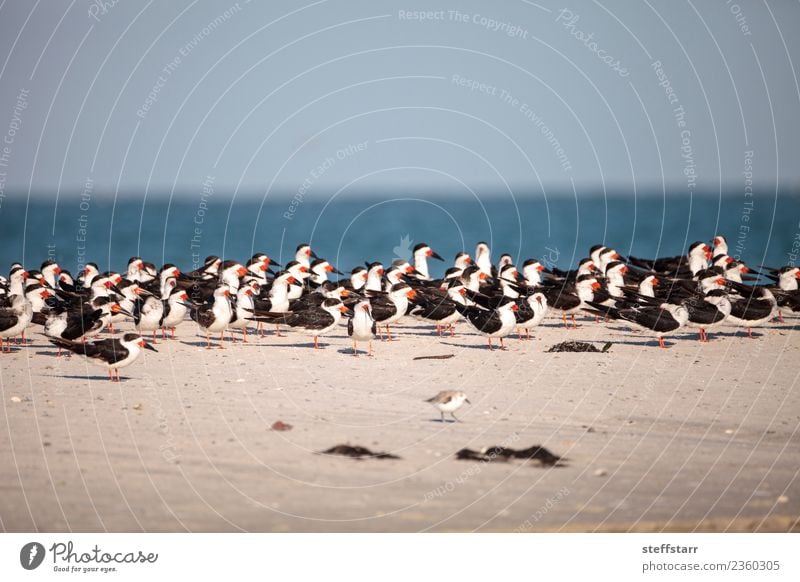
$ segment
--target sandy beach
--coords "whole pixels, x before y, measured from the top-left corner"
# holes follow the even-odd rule
[[[31,332],[31,344],[0,356],[0,389],[4,414],[0,418],[0,527],[5,531],[268,531],[392,531],[799,531],[800,507],[800,336],[797,318],[756,331],[756,340],[725,326],[705,345],[690,331],[668,339],[669,349],[661,350],[651,336],[632,332],[620,324],[581,319],[579,329],[567,331],[550,317],[529,342],[508,338],[508,352],[489,352],[484,339],[460,322],[455,337],[437,338],[433,329],[410,320],[396,329],[397,342],[374,342],[375,357],[351,357],[345,328],[322,340],[323,350],[314,350],[310,338],[296,334],[268,336],[207,351],[192,321],[178,327],[176,340],[163,340],[122,373],[123,383],[108,383],[106,372],[78,356],[55,358],[55,350],[39,333]],[[522,462],[488,463],[455,460],[456,450],[500,445],[521,448],[539,444],[568,459],[563,467],[543,468]],[[463,422],[439,422],[439,412],[423,401],[444,389],[464,390],[472,401],[457,413]],[[399,460],[358,460],[314,454],[343,442],[397,455]],[[545,353],[548,347],[567,339],[613,344],[608,353]],[[289,431],[270,430],[278,420],[293,426]],[[453,358],[418,360],[414,357],[447,354]]]

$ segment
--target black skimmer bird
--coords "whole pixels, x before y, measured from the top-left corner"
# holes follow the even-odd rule
[[[328,262],[327,260],[318,258],[313,261],[309,268],[310,277],[307,280],[310,287],[315,288],[320,286],[327,281],[330,274],[335,274],[342,275],[341,271],[340,271]]]
[[[372,345],[371,341],[375,334],[377,326],[375,321],[372,316],[370,303],[365,299],[356,304],[353,310],[353,315],[349,318],[347,327],[348,335],[353,339],[353,355],[358,357],[357,344],[358,341],[369,341],[369,349],[368,356],[372,356]]]
[[[29,273],[20,265],[16,265],[10,270],[7,286],[8,295],[23,295],[25,292],[25,284],[29,277]]]
[[[90,288],[93,280],[100,276],[100,272],[96,264],[97,263],[89,262],[84,267],[81,273],[79,273],[78,279],[78,283],[85,288]]]
[[[596,266],[601,273],[604,273],[611,262],[621,261],[621,257],[615,249],[607,247],[605,247],[598,252],[598,260],[596,263],[592,260],[592,264]]]
[[[138,297],[134,305],[133,317],[136,329],[140,334],[152,332],[153,339],[153,343],[156,343],[156,331],[162,328],[162,322],[164,315],[164,300],[149,293],[147,295]]]
[[[513,265],[514,263],[513,258],[509,253],[505,253],[500,256],[496,267],[498,271],[504,267],[508,265]]]
[[[687,309],[690,326],[698,328],[700,341],[709,342],[708,330],[718,327],[723,324],[730,315],[732,306],[724,290],[718,289],[709,291],[706,295],[696,295],[681,302],[681,304]]]
[[[371,291],[380,292],[382,289],[382,281],[385,271],[383,265],[379,262],[374,262],[367,265],[367,276],[363,291]]]
[[[129,259],[127,266],[125,279],[129,281],[135,282],[139,282],[142,274],[143,261],[139,256],[134,256]]]
[[[297,246],[294,260],[307,268],[310,268],[311,259],[315,259],[319,258],[314,252],[311,248],[309,244],[303,243]]]
[[[2,339],[6,337],[6,347],[2,350],[11,352],[10,338],[22,334],[31,322],[33,317],[33,310],[31,304],[24,295],[11,295],[9,301],[10,306],[0,308],[0,348],[2,348]]]
[[[441,412],[441,422],[445,423],[445,413],[449,413],[456,423],[461,421],[455,416],[454,412],[461,408],[465,404],[471,404],[466,394],[462,391],[446,390],[440,392],[433,397],[424,401],[431,404]]]
[[[588,275],[595,275],[600,274],[597,264],[592,258],[584,258],[579,261],[577,269],[569,270],[562,270],[553,266],[549,272],[543,266],[540,270],[551,276],[548,278],[551,280],[565,281],[569,283],[574,283],[579,276]],[[600,248],[605,249],[605,247]]]
[[[431,278],[427,262],[428,258],[432,258],[441,261],[445,260],[433,250],[425,243],[420,243],[415,246],[413,250],[413,266],[417,273],[418,279],[429,281]]]
[[[686,256],[680,256],[650,260],[633,257],[627,257],[630,263],[640,268],[660,274],[670,275],[678,277],[693,277],[700,271],[709,267],[709,261],[713,256],[710,246],[698,240],[690,245],[689,250]]]
[[[171,339],[175,340],[176,327],[185,320],[188,310],[187,303],[189,299],[188,293],[184,289],[174,288],[168,299],[163,302],[164,306],[163,316],[161,322],[162,332],[162,336],[166,336],[166,330],[171,330]]]
[[[298,281],[291,272],[284,271],[277,274],[273,281],[271,286],[267,292],[267,297],[264,296],[264,290],[262,289],[258,297],[254,297],[253,301],[254,305],[253,313],[256,315],[263,313],[284,313],[290,311],[290,290]],[[276,335],[280,337],[280,326],[276,324]]]
[[[237,293],[234,305],[235,307],[230,324],[228,328],[231,333],[232,340],[235,341],[232,330],[237,329],[241,331],[243,344],[247,342],[247,329],[255,307],[253,297],[259,293],[260,285],[254,280],[242,285]]]
[[[522,270],[522,276],[526,285],[531,288],[534,288],[542,284],[542,274],[545,270],[545,266],[539,261],[535,259],[528,259],[523,263]]]
[[[48,285],[54,289],[58,287],[58,276],[61,272],[61,268],[55,261],[48,259],[42,263],[40,270],[42,275],[46,281]]]
[[[428,290],[424,292],[418,291],[418,296],[414,298],[414,303],[409,311],[409,315],[435,324],[439,335],[441,338],[443,328],[449,327],[452,336],[454,333],[454,323],[461,319],[461,315],[454,304],[466,305],[464,297],[466,289],[457,279],[446,286],[446,292]]]
[[[58,338],[49,338],[49,341],[58,347],[86,356],[93,363],[108,368],[109,380],[114,381],[114,373],[116,373],[116,382],[121,381],[119,369],[130,365],[141,355],[141,348],[158,351],[136,333],[126,333],[120,338],[111,338],[86,342],[76,342]]]
[[[285,271],[292,275],[298,284],[290,286],[288,289],[288,299],[293,300],[301,297],[306,286],[306,280],[311,276],[310,267],[309,267],[297,261],[292,261],[287,263]]]
[[[406,283],[398,283],[392,286],[391,292],[377,294],[373,292],[366,293],[370,299],[372,317],[377,325],[379,331],[381,325],[385,325],[388,341],[392,341],[390,329],[390,325],[398,321],[408,312],[409,306],[409,300],[413,300],[416,295],[416,291],[411,286]]]
[[[230,301],[230,288],[226,285],[221,285],[215,289],[213,296],[213,302],[204,304],[199,306],[193,306],[190,310],[190,316],[198,325],[205,334],[207,341],[207,349],[211,349],[210,334],[215,333],[220,333],[220,340],[219,349],[224,349],[222,342],[224,339],[224,331],[228,326],[232,317],[233,313]]]
[[[491,252],[487,242],[480,242],[476,245],[475,258],[474,262],[478,269],[487,276],[493,276],[493,265],[491,259]]]
[[[462,271],[473,263],[472,259],[468,253],[462,251],[455,255],[453,268],[457,269]]]
[[[515,312],[519,309],[516,303],[512,298],[503,297],[495,310],[488,310],[473,306],[463,306],[456,303],[456,308],[479,333],[487,337],[489,349],[493,351],[492,338],[500,338],[501,351],[506,349],[502,339],[511,332],[516,325]]]
[[[251,318],[257,321],[267,321],[271,323],[280,323],[293,329],[302,331],[313,336],[315,349],[319,349],[318,338],[328,333],[337,327],[341,319],[342,314],[348,312],[347,307],[338,299],[324,299],[320,306],[312,306],[296,313],[276,314],[266,317],[257,317]]]
[[[726,237],[717,234],[714,238],[712,243],[713,247],[713,255],[727,255],[729,251],[728,245]]]
[[[731,311],[728,319],[732,323],[747,327],[749,337],[753,338],[751,328],[760,326],[772,320],[777,312],[777,301],[773,293],[766,287],[753,287],[729,281],[727,285],[736,291],[737,295],[728,295],[731,303]]]
[[[530,339],[530,329],[539,325],[544,319],[548,310],[548,306],[546,296],[540,292],[536,292],[524,298],[520,298],[517,302],[518,309],[515,315],[516,319],[519,338],[522,339],[521,328],[525,329],[527,339]]]
[[[589,301],[589,306],[594,307],[596,311],[589,310],[589,313],[606,315],[613,319],[626,321],[640,328],[652,331],[657,334],[660,347],[665,349],[664,337],[676,332],[687,324],[689,320],[688,310],[684,306],[664,303],[659,306],[644,306],[620,309],[607,307],[601,304]]]
[[[343,286],[350,291],[355,292],[360,292],[364,287],[368,278],[368,273],[366,267],[358,266],[353,268],[350,275],[347,279],[342,279],[339,281],[339,285]]]
[[[545,295],[550,309],[561,314],[565,328],[569,329],[567,322],[567,315],[571,315],[573,329],[578,327],[575,321],[575,314],[587,306],[589,301],[594,301],[601,290],[601,284],[593,275],[580,275],[574,284],[559,284],[548,285],[535,288]],[[603,300],[608,299],[604,295]]]

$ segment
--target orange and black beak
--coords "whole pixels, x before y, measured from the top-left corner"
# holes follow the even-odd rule
[[[140,347],[151,350],[152,351],[157,352],[157,351],[152,345],[147,342],[143,341],[145,340],[140,340],[138,344]]]
[[[433,250],[429,249],[426,254],[429,257],[442,261],[444,260],[442,257],[435,252]]]

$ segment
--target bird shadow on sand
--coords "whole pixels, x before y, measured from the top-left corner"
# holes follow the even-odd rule
[[[50,356],[54,357],[63,358],[66,360],[72,359],[72,353],[64,349],[59,357],[57,350],[48,351],[50,350],[44,350],[42,351],[36,351],[35,354],[38,355]]]
[[[427,421],[434,423],[441,424],[455,424],[464,421],[458,421],[451,419],[432,418]]]
[[[110,382],[108,375],[94,375],[90,376],[84,375],[67,375],[63,374],[59,375],[53,374],[46,374],[43,376],[62,379],[84,380],[101,381]],[[120,381],[125,381],[129,379],[128,377],[124,376],[120,376]],[[114,381],[116,384],[116,379]]]
[[[368,354],[368,351],[364,350],[357,350],[356,354],[354,355],[352,348],[342,348],[335,350],[340,354],[351,356],[373,358],[375,357],[374,353],[371,355]]]

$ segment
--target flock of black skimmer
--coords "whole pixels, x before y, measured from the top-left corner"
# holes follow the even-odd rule
[[[171,263],[160,268],[137,257],[130,258],[125,272],[101,272],[95,263],[88,263],[75,278],[49,259],[36,271],[12,264],[8,278],[0,277],[0,346],[3,352],[12,352],[11,341],[26,344],[26,329],[39,325],[47,339],[62,351],[75,352],[106,368],[112,381],[146,349],[152,350],[157,337],[175,339],[176,326],[189,317],[197,324],[210,350],[213,337],[223,349],[226,332],[246,343],[250,331],[262,335],[290,330],[313,336],[314,348],[319,348],[319,338],[338,330],[345,318],[353,355],[359,355],[358,342],[367,342],[370,356],[374,336],[391,340],[391,326],[407,317],[430,323],[433,334],[454,334],[454,325],[462,320],[487,338],[490,351],[495,338],[505,350],[504,338],[515,332],[522,341],[550,313],[561,319],[565,328],[576,327],[575,314],[587,314],[599,321],[620,320],[630,327],[652,332],[664,349],[664,337],[691,327],[697,330],[700,341],[709,341],[709,332],[727,321],[746,329],[766,325],[786,311],[800,311],[800,267],[750,268],[729,256],[725,236],[716,236],[711,244],[694,242],[685,256],[651,259],[621,256],[612,248],[596,245],[574,270],[564,271],[529,258],[518,268],[508,254],[494,264],[488,244],[478,243],[474,257],[460,251],[441,279],[431,278],[428,260],[444,260],[426,244],[415,245],[412,261],[397,260],[387,267],[377,261],[356,267],[346,276],[314,253],[307,243],[298,246],[293,260],[283,266],[259,252],[245,263],[209,256],[200,268],[185,273]],[[114,333],[131,319],[136,330],[99,340],[99,333]],[[449,405],[440,407],[443,412],[451,412]]]

